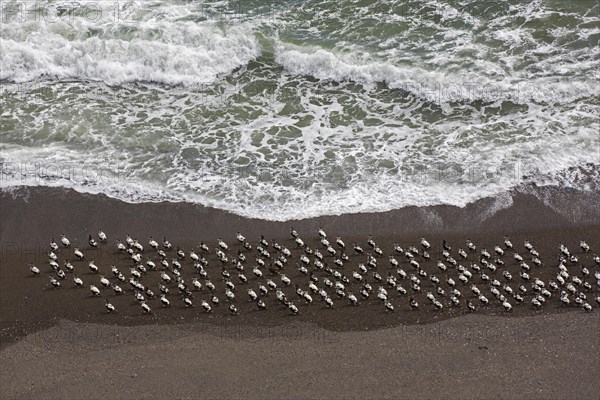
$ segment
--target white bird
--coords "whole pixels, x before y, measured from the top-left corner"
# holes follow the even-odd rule
[[[192,300],[188,297],[184,297],[184,299],[183,300],[186,307],[192,307],[193,305]]]
[[[429,249],[431,246],[429,242],[424,238],[421,238],[421,244],[425,249]]]
[[[70,246],[70,242],[66,237],[64,234],[62,235],[61,236],[61,240],[62,244],[66,247],[69,247]]]
[[[94,284],[90,285],[90,289],[91,293],[95,296],[100,296],[100,291]]]
[[[158,246],[158,242],[156,242],[151,236],[149,239],[149,243],[150,247],[154,248],[152,249],[157,249],[159,245]]]
[[[53,277],[51,275],[50,279],[50,283],[56,288],[60,287],[61,286],[60,282]]]
[[[118,240],[116,240],[117,245],[117,249],[120,251],[125,252],[127,249],[127,247],[122,243]]]
[[[168,300],[164,294],[163,294],[160,299],[161,303],[166,307],[170,305],[170,301]]]
[[[84,256],[82,252],[76,247],[75,247],[74,251],[74,255],[80,260],[84,259]]]
[[[74,270],[74,266],[67,260],[65,260],[64,265],[66,270],[70,271],[68,272],[73,272]]]
[[[58,246],[54,239],[52,237],[50,244],[50,249],[53,251],[57,251],[59,247]]]
[[[98,243],[93,239],[91,235],[89,235],[88,242],[89,243],[91,247],[98,247]]]
[[[334,305],[332,300],[328,295],[325,299],[325,301],[326,305],[330,308],[333,308],[333,304]]]
[[[90,261],[88,265],[90,270],[95,273],[96,273],[100,270],[99,269],[95,263],[94,261]]]
[[[222,240],[219,237],[218,241],[218,245],[222,250],[226,250],[228,249],[228,245]]]
[[[110,286],[110,281],[107,279],[102,275],[101,276],[101,277],[100,281],[102,285],[106,287]]]
[[[413,298],[411,298],[409,302],[409,304],[412,310],[413,309],[417,309],[419,306],[418,302]]]
[[[240,243],[244,243],[246,239],[240,232],[237,232],[237,239]]]
[[[467,239],[467,247],[469,250],[474,251],[476,250],[476,246],[471,241]]]
[[[105,306],[108,312],[111,313],[116,311],[115,307],[107,300],[105,300]]]
[[[141,305],[143,312],[148,314],[151,313],[151,308],[144,302],[142,302]]]
[[[30,264],[30,271],[31,271],[33,275],[38,276],[40,274],[40,270],[34,264]]]
[[[580,241],[580,245],[581,249],[585,252],[588,252],[590,249],[589,245],[584,241],[582,240]]]
[[[293,314],[298,314],[299,310],[298,310],[297,306],[296,306],[291,302],[289,302],[288,305],[288,307]]]

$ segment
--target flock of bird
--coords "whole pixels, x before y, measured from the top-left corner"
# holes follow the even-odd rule
[[[122,265],[99,265],[63,235],[58,245],[52,238],[48,251],[50,285],[57,289],[68,285],[69,280],[76,287],[88,287],[90,296],[103,298],[106,311],[112,313],[118,311],[111,301],[112,296],[133,296],[141,313],[151,314],[154,307],[169,307],[177,303],[190,308],[199,305],[203,311],[210,313],[223,304],[233,316],[239,313],[244,303],[262,310],[273,307],[284,307],[293,315],[317,302],[326,308],[358,306],[367,303],[381,307],[386,311],[427,309],[438,311],[448,308],[462,308],[474,313],[478,308],[496,305],[507,311],[518,305],[539,308],[557,298],[564,306],[578,306],[587,311],[592,311],[594,302],[600,304],[600,256],[593,255],[584,240],[576,253],[561,244],[556,259],[544,261],[531,242],[525,241],[520,253],[507,237],[490,252],[467,239],[464,248],[453,249],[444,240],[437,252],[424,237],[416,244],[403,247],[397,244],[386,252],[369,236],[364,249],[358,242],[348,247],[339,236],[333,241],[321,227],[316,238],[304,239],[291,227],[290,240],[285,241],[293,250],[274,240],[269,242],[262,235],[258,243],[251,243],[238,231],[235,244],[228,244],[219,238],[213,248],[202,242],[194,249],[187,252],[172,245],[165,237],[160,244],[151,237],[143,244],[129,236],[122,242],[117,239],[115,250]],[[89,249],[110,247],[106,234],[100,230],[96,237],[88,236]],[[37,277],[42,273],[38,266],[30,264],[30,272]],[[88,270],[84,280],[80,275],[82,269]]]

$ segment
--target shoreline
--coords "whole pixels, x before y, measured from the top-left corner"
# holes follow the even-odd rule
[[[51,237],[59,241],[61,233],[67,234],[74,246],[58,249],[59,260],[70,259],[86,285],[100,280],[86,266],[93,259],[107,277],[113,264],[126,273],[134,264],[115,248],[115,239],[130,234],[146,246],[150,235],[160,241],[163,235],[187,252],[204,240],[213,249],[219,236],[231,245],[228,254],[233,257],[241,246],[235,242],[238,230],[256,247],[261,234],[288,247],[293,254],[284,271],[295,282],[308,285],[295,266],[300,253],[289,233],[292,225],[312,248],[323,250],[316,231],[322,226],[332,239],[341,234],[348,247],[355,241],[365,248],[369,233],[385,252],[376,270],[384,276],[395,271],[386,263],[395,243],[418,246],[422,235],[432,243],[431,260],[420,260],[422,269],[439,276],[440,282],[458,274],[454,268],[446,274],[435,269],[444,239],[453,247],[453,254],[469,239],[490,251],[508,234],[519,252],[525,255],[522,242],[529,239],[540,253],[543,264],[531,274],[548,282],[556,276],[560,242],[565,244],[590,268],[591,276],[600,268],[592,262],[592,253],[600,249],[598,201],[592,193],[547,188],[481,200],[462,208],[448,206],[414,207],[383,213],[330,216],[282,223],[243,218],[227,212],[185,203],[130,204],[101,195],[80,194],[72,190],[27,187],[0,193],[1,242],[0,289],[0,360],[5,367],[0,375],[3,398],[79,398],[84,393],[93,398],[235,397],[254,398],[478,398],[494,396],[518,398],[594,398],[597,394],[600,363],[589,356],[600,349],[596,334],[600,306],[593,300],[600,292],[596,282],[587,297],[594,311],[587,313],[578,306],[562,306],[557,293],[539,310],[527,301],[507,313],[496,300],[470,314],[463,302],[476,300],[467,286],[461,287],[463,306],[454,308],[444,296],[445,309],[438,311],[424,297],[434,286],[424,278],[422,292],[414,295],[421,307],[411,312],[407,298],[391,292],[395,312],[387,312],[375,295],[354,306],[332,294],[335,308],[327,308],[316,293],[314,304],[303,304],[290,286],[282,288],[301,310],[296,316],[278,303],[272,291],[264,298],[268,310],[262,311],[247,299],[246,286],[237,283],[236,299],[239,315],[230,315],[225,300],[209,314],[203,312],[200,301],[209,298],[206,288],[193,294],[194,308],[185,308],[178,294],[171,294],[172,307],[161,307],[159,299],[150,300],[153,312],[144,316],[128,285],[123,284],[126,293],[119,296],[104,288],[101,298],[91,297],[88,287],[75,288],[70,273],[60,289],[53,289],[47,279],[51,271],[46,253]],[[222,296],[224,283],[219,273],[221,265],[213,252],[209,253],[207,270]],[[88,233],[95,237],[100,228],[110,237],[95,250],[87,244]],[[353,255],[340,271],[349,276],[367,256]],[[188,282],[197,274],[189,259],[183,260],[182,277]],[[158,272],[150,272],[143,277],[143,283],[157,292]],[[250,287],[256,288],[258,281],[251,273],[255,249],[246,264]],[[156,366],[175,372],[169,379],[156,380]],[[519,266],[506,255],[506,267],[518,280]],[[86,261],[72,260],[75,244],[86,254]],[[41,268],[42,276],[34,277],[27,267],[31,261]],[[106,313],[103,299],[109,299],[117,308],[117,313]],[[592,252],[580,253],[578,240],[587,240]],[[339,371],[337,379],[347,390],[331,382],[331,371]],[[278,276],[265,268],[265,276],[282,285]],[[415,273],[406,260],[397,256],[406,272]],[[475,252],[463,261],[466,266],[479,260]],[[107,390],[96,391],[108,382],[114,382]],[[333,257],[325,255],[325,262],[332,266]],[[364,276],[376,287],[370,272]],[[144,254],[158,261],[148,248]],[[358,290],[357,284],[350,282],[349,290]],[[320,280],[327,275],[315,270]],[[555,381],[574,382],[556,386]],[[503,279],[500,267],[496,277]],[[264,368],[251,368],[257,362]],[[230,383],[223,389],[223,378]]]
[[[121,315],[106,315],[104,309],[88,298],[87,288],[74,289],[70,277],[61,290],[52,290],[46,277],[33,278],[27,266],[30,261],[41,267],[45,276],[49,273],[45,252],[52,236],[59,241],[61,232],[67,233],[101,268],[101,272],[111,276],[109,265],[124,262],[124,257],[115,250],[114,240],[129,234],[146,244],[148,235],[159,239],[165,234],[174,245],[180,245],[187,251],[204,241],[213,245],[219,236],[234,244],[236,231],[240,231],[255,244],[263,233],[269,240],[276,239],[294,251],[294,243],[288,233],[291,225],[304,237],[313,237],[306,245],[319,249],[316,232],[321,226],[333,236],[340,234],[349,246],[354,240],[366,247],[367,234],[372,234],[379,245],[388,252],[396,241],[404,247],[418,243],[420,237],[425,236],[438,248],[429,263],[433,269],[442,239],[448,240],[455,250],[470,239],[491,250],[508,234],[517,246],[526,239],[533,242],[548,266],[553,266],[558,256],[558,245],[562,242],[577,250],[580,238],[586,240],[594,250],[600,248],[600,239],[596,233],[600,227],[594,205],[600,208],[592,193],[578,192],[544,188],[542,193],[529,194],[515,193],[506,207],[498,207],[498,198],[483,199],[462,209],[450,206],[414,207],[384,213],[329,216],[298,221],[276,222],[248,219],[227,212],[185,203],[162,203],[130,204],[101,195],[81,194],[69,189],[39,188],[24,187],[17,190],[0,192],[2,225],[0,233],[3,266],[0,270],[0,313],[2,348],[30,332],[50,327],[59,319],[94,323],[98,318],[109,324],[142,325],[150,321],[157,324],[190,322],[207,319],[216,324],[283,324],[293,320],[313,323],[333,331],[375,329],[407,324],[421,324],[463,315],[467,311],[450,308],[441,313],[428,311],[408,312],[408,306],[402,304],[392,318],[381,308],[372,313],[364,311],[362,307],[341,307],[335,310],[333,319],[319,304],[291,318],[284,310],[269,312],[268,318],[253,309],[232,318],[222,306],[220,315],[208,316],[178,306],[169,310],[159,310],[152,316],[141,317],[133,305],[116,298]],[[589,224],[568,221],[564,213],[555,211],[557,204],[587,204],[586,213],[578,212],[579,219],[586,218]],[[94,236],[100,227],[109,236],[109,242],[98,249],[90,250],[86,240],[89,233]],[[560,303],[536,311],[529,308],[512,310],[514,315],[521,316],[563,311]],[[74,262],[77,269],[83,269],[81,277],[86,281],[99,278],[87,270],[87,262]],[[363,259],[353,255],[350,267],[345,267],[345,273],[350,274]],[[539,276],[546,280],[555,274],[554,269],[541,269]],[[504,310],[491,308],[479,311],[489,315],[502,314]],[[290,262],[290,277],[294,278],[296,259]],[[48,304],[30,304],[40,299],[48,299]],[[389,269],[386,264],[380,271],[384,277]],[[70,258],[71,254],[58,253],[61,258]],[[32,230],[31,221],[36,221],[37,226]],[[378,304],[369,299],[369,306]],[[554,206],[547,206],[540,198]]]

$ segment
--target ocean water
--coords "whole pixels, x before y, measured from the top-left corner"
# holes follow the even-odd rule
[[[394,1],[390,0],[236,1],[2,1],[0,31],[0,144],[1,182],[3,189],[21,185],[70,187],[83,192],[102,193],[131,202],[171,200],[187,201],[224,209],[245,216],[279,220],[355,212],[384,211],[411,205],[451,204],[461,206],[479,198],[494,195],[526,182],[598,191],[600,179],[600,3],[593,1]]]

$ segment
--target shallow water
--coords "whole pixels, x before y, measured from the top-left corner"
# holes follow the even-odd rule
[[[1,127],[2,186],[35,185],[72,187],[80,191],[106,194],[129,201],[183,200],[221,208],[241,215],[278,220],[351,212],[391,210],[409,205],[449,204],[461,205],[526,182],[597,190],[598,169],[585,164],[600,164],[598,68],[600,64],[600,7],[596,2],[488,1],[473,5],[465,1],[350,1],[342,3],[324,0],[271,2],[248,1],[79,2],[66,9],[61,2],[11,2],[4,4],[0,33]]]

